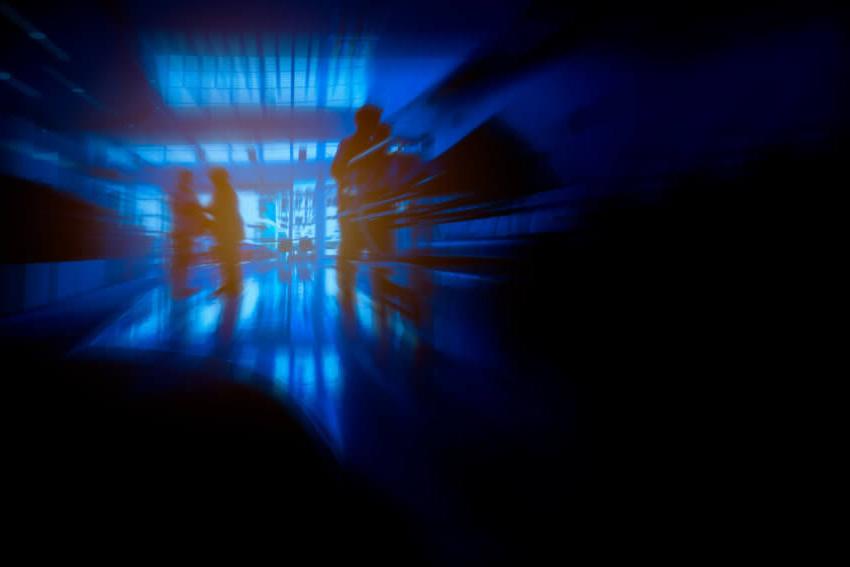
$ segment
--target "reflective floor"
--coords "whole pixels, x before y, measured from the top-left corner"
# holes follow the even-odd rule
[[[571,419],[565,417],[565,403],[516,380],[492,319],[494,311],[488,292],[498,286],[498,278],[397,265],[358,264],[338,267],[335,263],[269,261],[244,265],[244,287],[238,297],[214,296],[218,276],[214,268],[197,268],[189,284],[200,291],[185,299],[174,299],[165,283],[140,294],[128,308],[86,340],[77,352],[119,348],[140,354],[162,351],[207,360],[212,357],[232,363],[232,378],[270,392],[284,404],[296,406],[318,429],[341,461],[405,504],[448,552],[475,549],[476,538],[493,540],[481,516],[490,514],[495,503],[475,501],[477,490],[493,489],[492,483],[518,483],[498,486],[504,497],[524,498],[551,492],[560,479],[544,483],[540,474],[532,473],[540,485],[532,488],[526,473],[517,476],[513,470],[515,456],[521,453],[524,467],[539,459],[554,478],[561,474],[550,465],[558,462]]]
[[[186,299],[173,299],[167,285],[160,285],[140,296],[136,302],[89,341],[87,346],[176,352],[193,356],[218,358],[233,363],[238,370],[234,378],[251,383],[295,404],[319,424],[338,453],[345,456],[346,438],[343,423],[345,392],[356,375],[368,375],[378,381],[389,369],[413,371],[427,348],[422,314],[425,306],[413,305],[424,298],[403,295],[408,290],[389,281],[388,269],[353,270],[342,277],[334,265],[319,266],[314,263],[295,264],[267,262],[245,266],[244,290],[237,296],[215,296],[216,274],[212,269],[198,269],[190,283],[199,291]],[[399,292],[391,297],[386,289],[394,285]],[[397,390],[399,385],[384,384],[386,391]],[[369,293],[369,286],[383,295]]]

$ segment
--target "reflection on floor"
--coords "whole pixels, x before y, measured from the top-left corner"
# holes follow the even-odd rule
[[[165,284],[146,292],[88,342],[89,349],[112,348],[178,352],[184,355],[221,358],[233,363],[234,377],[272,393],[285,403],[297,405],[320,429],[341,460],[361,472],[413,509],[449,553],[469,547],[486,524],[478,515],[493,515],[495,502],[468,502],[477,495],[472,482],[482,491],[498,488],[504,499],[514,490],[503,482],[518,482],[524,491],[552,491],[551,483],[529,488],[528,479],[506,469],[505,463],[520,451],[527,469],[532,453],[555,463],[564,433],[563,403],[545,399],[504,375],[496,338],[485,319],[493,309],[484,299],[493,282],[479,276],[397,266],[265,262],[245,266],[244,288],[238,297],[214,297],[216,273],[198,269],[191,284],[202,291],[186,299],[173,300]]]
[[[363,290],[350,294],[350,319],[340,309],[337,269],[330,267],[318,267],[314,264],[289,265],[266,263],[248,268],[242,293],[238,296],[214,296],[208,291],[215,287],[205,273],[196,274],[194,284],[206,290],[186,299],[173,299],[167,287],[162,285],[146,293],[129,309],[92,339],[89,346],[173,351],[196,356],[214,356],[233,363],[243,372],[236,378],[254,381],[259,386],[297,404],[320,424],[338,452],[343,453],[344,439],[340,428],[343,394],[346,378],[341,358],[346,353],[367,371],[377,370],[365,353],[368,344],[380,351],[378,344],[392,348],[397,363],[413,355],[419,340],[409,318],[402,316],[402,305],[391,311],[373,301]]]

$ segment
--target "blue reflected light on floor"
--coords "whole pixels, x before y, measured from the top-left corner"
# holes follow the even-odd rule
[[[290,356],[289,349],[284,347],[280,347],[276,349],[274,356],[273,371],[272,375],[274,382],[274,389],[279,393],[285,394],[290,390],[289,381],[290,372],[289,365]]]
[[[358,320],[363,329],[374,331],[374,326],[373,315],[374,307],[370,298],[365,293],[358,291],[355,296],[356,302],[356,312]]]
[[[198,268],[192,274],[190,283],[202,291],[185,299],[173,299],[164,283],[141,296],[122,314],[89,341],[88,346],[175,352],[183,355],[203,357],[212,356],[232,363],[234,380],[254,383],[289,403],[294,403],[321,426],[337,451],[344,445],[341,416],[345,379],[343,346],[340,337],[341,313],[337,298],[339,291],[335,268],[273,263],[244,265],[245,275],[242,293],[237,297],[216,296],[211,291],[217,287],[217,275],[213,268]],[[357,292],[358,328],[373,331],[374,304],[365,292]]]
[[[342,273],[334,266],[305,262],[269,261],[243,264],[243,291],[236,297],[214,295],[220,281],[215,266],[196,267],[190,274],[190,285],[201,291],[185,299],[173,299],[165,282],[146,292],[88,342],[85,346],[156,351],[227,362],[233,379],[271,393],[285,403],[296,407],[321,429],[334,450],[342,457],[372,453],[368,443],[363,445],[363,423],[372,413],[415,404],[416,389],[399,377],[418,373],[427,348],[448,341],[451,347],[445,349],[476,365],[494,360],[493,347],[469,337],[481,335],[478,324],[459,313],[459,306],[470,307],[470,297],[452,297],[452,293],[466,291],[452,279],[442,288],[438,308],[436,295],[432,297],[432,272],[406,267],[378,268],[362,265]],[[478,295],[486,282],[476,280]]]
[[[203,342],[203,338],[211,335],[217,326],[222,306],[218,303],[211,303],[199,307],[197,310],[198,314],[197,318],[188,319],[194,323],[191,327],[192,331],[192,336],[196,337]]]
[[[259,282],[253,278],[246,281],[241,299],[241,308],[239,318],[240,324],[246,325],[250,325],[256,313],[260,290]]]

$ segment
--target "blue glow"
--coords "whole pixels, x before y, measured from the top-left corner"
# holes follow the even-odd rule
[[[260,62],[258,57],[242,56],[203,56],[171,54],[157,56],[155,60],[157,79],[157,84],[164,99],[169,105],[177,107],[245,105],[260,104],[259,84]]]
[[[193,146],[183,145],[176,145],[174,146],[166,146],[166,161],[172,163],[194,163],[197,159],[197,155]]]
[[[286,60],[281,61],[278,57],[267,57],[264,59],[265,99],[265,103],[270,106],[290,106],[292,103],[292,81],[291,68]]]
[[[233,162],[240,162],[244,163],[250,161],[250,159],[248,151],[253,147],[256,152],[256,148],[254,148],[253,144],[241,143],[236,144],[231,144],[231,158]]]
[[[140,333],[146,329],[151,332],[150,321],[157,316],[158,312],[163,311],[160,315],[163,320],[159,325],[160,329],[164,324],[167,312],[163,289],[154,289],[149,293],[145,294],[130,310],[95,337],[91,344],[99,346],[112,346],[136,348],[153,348],[156,337],[156,333],[149,334],[146,338],[147,342],[143,341]],[[158,327],[154,324],[153,331]]]
[[[326,350],[323,354],[322,358],[324,383],[325,389],[328,395],[335,400],[339,400],[341,396],[342,382],[341,361],[338,351],[334,350]]]
[[[250,37],[229,42],[225,49],[232,53],[218,55],[176,52],[186,47],[174,45],[166,49],[173,52],[156,54],[152,59],[154,83],[167,105],[177,108],[251,106],[316,108],[324,100],[327,107],[348,108],[362,105],[367,98],[369,61],[371,54],[371,41],[363,38],[343,38],[328,42],[315,37],[279,35],[265,38],[260,49],[257,39]],[[324,82],[319,78],[320,60],[326,60]],[[319,85],[323,83],[325,87],[320,98]]]
[[[256,279],[250,279],[245,284],[239,316],[240,324],[250,325],[256,313],[260,293],[259,284]]]
[[[274,357],[273,373],[272,376],[274,381],[275,389],[285,392],[289,390],[289,359],[288,352],[282,348],[278,348],[275,352]]]
[[[214,302],[201,306],[196,315],[188,318],[193,332],[192,335],[198,339],[205,339],[214,332],[218,321],[221,310],[221,304]]]
[[[324,150],[324,159],[333,159],[337,152],[339,144],[338,142],[326,142]]]
[[[355,294],[355,311],[359,322],[362,327],[373,332],[375,331],[375,327],[373,317],[373,305],[371,299],[364,293],[358,290]]]
[[[360,106],[366,102],[368,87],[368,64],[371,46],[368,41],[345,38],[337,41],[331,58],[328,63],[328,71],[326,101],[327,107],[344,108]]]
[[[291,158],[291,144],[287,142],[280,142],[278,143],[267,143],[263,145],[263,156],[265,161],[289,161]]]
[[[311,180],[296,180],[293,184],[293,205],[292,207],[294,219],[293,226],[293,236],[295,239],[315,237],[315,228],[314,199],[317,180],[313,179]]]
[[[300,154],[302,150],[304,151],[306,160],[311,161],[317,158],[317,142],[295,142],[293,146],[293,155],[294,159],[300,159]]]
[[[211,163],[228,163],[230,158],[228,144],[216,143],[214,144],[202,144],[201,147],[205,154],[206,160]]]
[[[130,167],[134,165],[132,155],[125,149],[117,147],[108,147],[106,151],[106,160],[108,164]]]
[[[260,198],[258,193],[251,191],[237,191],[239,210],[240,215],[245,225],[245,235],[247,240],[254,240],[258,235],[258,231],[256,225],[260,223]]]
[[[295,357],[295,369],[293,379],[294,393],[302,403],[310,404],[314,399],[316,395],[316,363],[311,349],[301,348],[296,348],[294,353]]]
[[[338,275],[335,271],[331,270],[326,270],[324,273],[324,284],[327,296],[330,297],[335,297],[338,293],[338,288],[337,281]]]
[[[262,154],[259,145],[251,142],[225,143],[204,143],[199,145],[202,154],[200,158],[196,146],[187,144],[177,145],[148,145],[136,146],[129,152],[119,148],[108,148],[107,153],[107,160],[110,164],[129,166],[134,165],[130,156],[134,153],[144,161],[152,165],[189,164],[204,161],[208,163],[231,163],[244,164],[251,163],[249,150],[253,149],[257,158],[267,162],[286,162],[299,159],[299,152],[304,149],[306,161],[315,161],[319,156],[319,142],[311,141],[280,141],[261,144]],[[328,160],[335,156],[339,142],[325,142],[322,157]]]
[[[294,59],[292,67],[294,71],[293,87],[294,91],[293,102],[295,106],[317,106],[318,99],[317,92],[318,58],[319,42],[317,38],[311,41],[302,39],[296,42]]]
[[[136,154],[145,161],[154,164],[161,164],[165,162],[165,152],[163,146],[141,146],[136,148]]]
[[[327,182],[325,188],[325,194],[326,200],[325,205],[326,227],[326,242],[339,242],[339,235],[338,210],[337,195],[337,187],[335,182]]]
[[[140,186],[137,191],[137,195],[135,213],[135,222],[148,232],[162,232],[164,229],[164,208],[162,194],[155,188],[152,190],[144,186]]]

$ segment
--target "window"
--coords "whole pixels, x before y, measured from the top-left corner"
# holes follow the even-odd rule
[[[256,159],[256,149],[253,144],[238,143],[240,144],[231,144],[231,158],[234,163],[246,163],[254,161],[250,158],[253,151],[254,159]]]
[[[333,159],[337,152],[339,144],[338,142],[326,142],[324,149],[324,159]]]
[[[326,198],[325,209],[326,221],[325,225],[326,237],[326,242],[331,243],[338,242],[340,238],[338,216],[337,193],[337,187],[335,183],[330,182],[325,185],[325,200]]]
[[[197,158],[195,150],[193,146],[184,145],[166,146],[166,161],[170,163],[194,163]]]
[[[135,224],[141,226],[145,231],[153,233],[164,232],[166,228],[165,210],[162,192],[156,186],[139,185],[136,189],[135,216]]]
[[[295,43],[295,55],[292,67],[294,71],[293,80],[294,95],[293,100],[295,106],[317,106],[317,84],[319,39],[300,38]]]
[[[297,240],[301,238],[315,238],[314,200],[316,184],[316,180],[304,180],[302,181],[297,181],[293,184],[292,201],[292,216],[293,238]]]
[[[147,163],[152,165],[191,164],[202,162],[213,164],[246,164],[253,163],[251,152],[254,152],[254,158],[266,162],[282,162],[299,161],[302,151],[306,162],[318,160],[320,144],[325,159],[332,159],[338,148],[340,142],[292,141],[279,141],[259,144],[249,142],[227,143],[204,143],[197,146],[185,144],[136,146],[132,151]]]
[[[252,191],[241,191],[237,191],[239,212],[244,224],[246,240],[256,240],[259,232],[257,226],[260,220],[259,200],[259,194]]]
[[[263,145],[263,157],[264,161],[272,162],[279,161],[289,161],[291,158],[291,144],[287,142],[282,142],[280,143],[267,143]]]
[[[366,103],[368,70],[367,65],[370,48],[369,41],[346,38],[337,41],[334,51],[329,61],[326,100],[327,107],[358,107]]]
[[[228,144],[202,144],[201,147],[203,151],[207,162],[212,163],[225,163],[229,162],[229,148]]]
[[[254,36],[232,38],[218,48],[231,51],[223,54],[199,53],[161,53],[153,57],[153,72],[158,90],[166,103],[175,108],[268,106],[273,107],[315,107],[319,105],[319,84],[324,82],[323,93],[327,106],[341,108],[360,106],[366,101],[368,82],[368,64],[371,54],[371,41],[363,38],[342,38],[331,44],[322,41],[319,36],[294,36],[269,34],[260,41]],[[174,41],[172,45],[163,47],[169,51],[185,50],[184,42]],[[323,81],[319,78],[320,58],[326,60]]]
[[[136,154],[143,160],[152,164],[162,164],[165,160],[164,146],[140,146],[136,148]]]
[[[235,57],[233,60],[234,71],[233,76],[233,103],[237,105],[259,105],[260,101],[259,76],[260,78],[260,66],[258,57]]]
[[[256,56],[207,56],[170,54],[156,56],[155,61],[158,88],[167,104],[176,107],[251,105],[258,105],[260,101],[260,58]]]
[[[304,155],[304,159],[310,161],[317,159],[317,142],[294,142],[293,147],[293,159],[300,160],[303,152]]]

